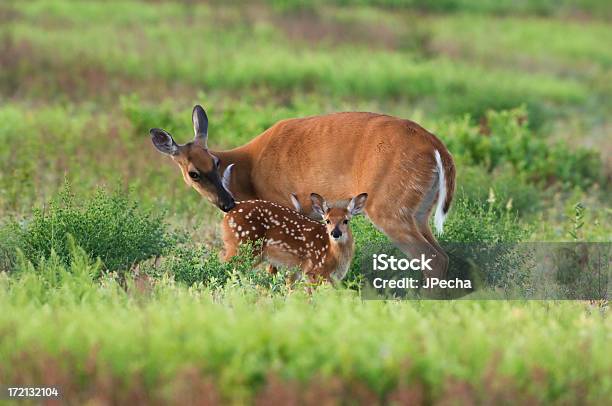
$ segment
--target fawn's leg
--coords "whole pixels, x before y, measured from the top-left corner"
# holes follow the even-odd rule
[[[278,273],[278,269],[273,265],[272,264],[268,264],[267,268],[267,272],[272,275],[276,275]]]
[[[222,253],[222,258],[221,258],[224,262],[228,262],[233,257],[237,254],[238,248],[238,240],[232,235],[225,235],[225,232],[223,236],[224,245],[224,249]]]

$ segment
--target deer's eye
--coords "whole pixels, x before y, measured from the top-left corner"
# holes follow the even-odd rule
[[[348,220],[346,218],[344,221],[343,219],[343,224],[346,224],[344,225],[348,224]]]
[[[200,177],[199,173],[194,171],[191,171],[187,174],[189,174],[190,178],[194,180],[198,180]]]
[[[328,218],[328,220],[326,220],[326,224],[331,224],[331,222]]]

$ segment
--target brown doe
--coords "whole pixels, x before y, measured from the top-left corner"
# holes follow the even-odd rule
[[[408,256],[418,256],[423,253],[433,258],[432,269],[425,277],[445,278],[448,258],[437,242],[429,226],[430,214],[435,211],[435,225],[439,234],[452,201],[455,182],[455,167],[450,153],[438,138],[414,122],[386,115],[360,112],[339,113],[280,121],[243,146],[227,151],[213,151],[208,148],[208,119],[202,107],[196,104],[192,114],[195,138],[192,142],[182,145],[177,144],[169,133],[161,129],[150,130],[153,143],[158,150],[171,156],[181,170],[185,182],[226,212],[234,207],[235,201],[222,182],[223,173],[233,163],[235,170],[229,184],[236,200],[262,199],[292,208],[289,195],[294,191],[304,204],[302,210],[306,215],[315,216],[309,197],[311,192],[316,191],[331,201],[338,201],[365,191],[370,195],[364,212],[377,228],[383,232]]]
[[[312,208],[324,219],[325,224],[313,220],[293,210],[272,202],[260,200],[251,200],[236,202],[236,206],[225,214],[222,225],[223,238],[225,249],[224,260],[228,260],[236,254],[240,245],[249,242],[254,243],[256,257],[274,266],[299,267],[301,275],[305,276],[312,283],[320,281],[336,282],[342,280],[348,271],[354,252],[354,243],[349,224],[350,219],[363,211],[368,195],[363,193],[346,202],[330,206],[319,194],[311,193]]]

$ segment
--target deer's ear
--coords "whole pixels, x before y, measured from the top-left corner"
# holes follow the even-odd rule
[[[314,211],[318,214],[323,218],[329,209],[327,204],[324,198],[316,193],[311,193],[311,199],[313,211]]]
[[[295,193],[291,193],[290,196],[291,203],[292,203],[296,211],[301,213],[302,212],[302,208],[300,203]]]
[[[233,163],[229,165],[228,165],[224,171],[223,173],[222,180],[222,184],[223,186],[230,195],[232,195],[231,190],[230,192],[231,179],[231,175],[234,165]]]
[[[362,193],[352,198],[347,208],[352,217],[353,216],[357,215],[363,212],[368,197],[368,193]]]
[[[194,136],[194,141],[200,144],[202,147],[207,148],[208,126],[208,118],[204,109],[199,105],[195,105],[193,109],[192,116],[193,125],[195,137]]]
[[[165,154],[172,155],[177,155],[178,153],[179,147],[172,137],[169,133],[162,129],[156,128],[150,129],[150,133],[153,145],[161,152]]]

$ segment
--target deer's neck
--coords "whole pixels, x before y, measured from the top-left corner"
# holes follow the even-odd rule
[[[253,157],[247,148],[243,146],[231,150],[223,151],[210,151],[215,155],[220,158],[221,162],[220,167],[222,174],[230,164],[234,164],[232,171],[230,183],[230,190],[237,200],[246,200],[259,198],[255,192],[252,181]]]
[[[331,273],[331,277],[336,280],[340,280],[344,278],[350,266],[354,251],[354,241],[351,233],[349,232],[345,241],[340,243],[329,241],[329,249],[326,257],[326,261]]]

